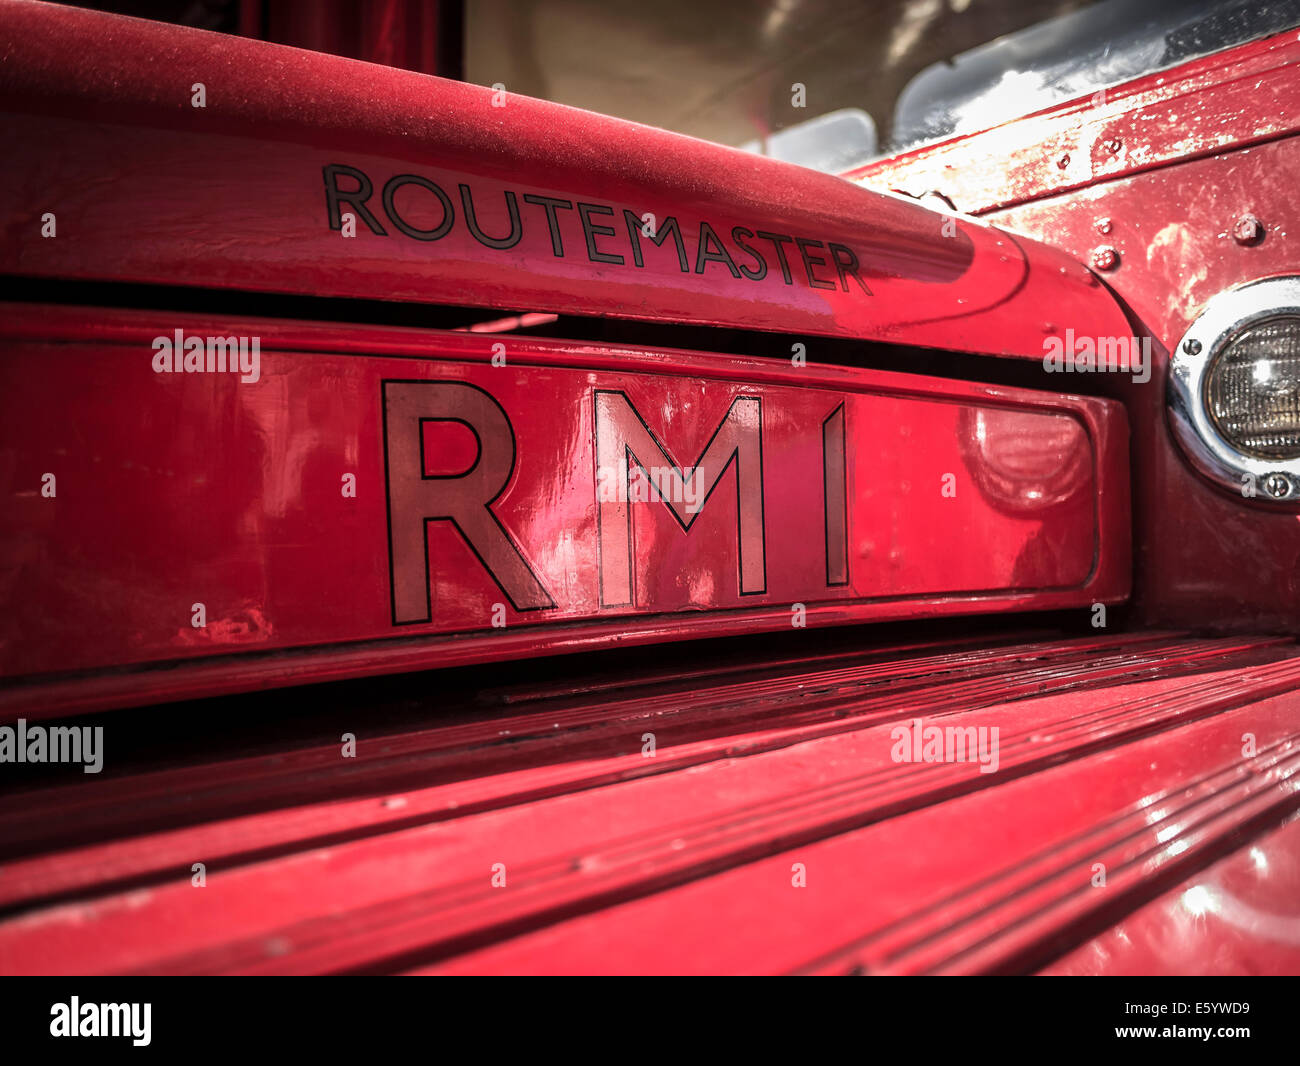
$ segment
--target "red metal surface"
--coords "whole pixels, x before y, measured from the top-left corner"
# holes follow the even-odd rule
[[[1219,974],[1226,975],[1293,975],[1300,971],[1300,820],[1293,815],[1281,828],[1261,836],[1115,924],[1112,928],[1054,962],[1042,972],[1058,976]]]
[[[1300,228],[1290,177],[1297,164],[1300,92],[1294,77],[1300,46],[1292,32],[1147,78],[1115,91],[875,165],[856,175],[877,186],[919,193],[938,188],[962,208],[1086,257],[1101,244],[1115,248],[1118,265],[1104,275],[1140,330],[1155,337],[1152,381],[1107,389],[1125,402],[1134,423],[1135,621],[1225,627],[1267,626],[1294,630],[1300,613],[1300,529],[1296,515],[1269,513],[1215,491],[1194,475],[1170,440],[1164,421],[1165,356],[1213,294],[1261,277],[1296,272],[1293,238]],[[1122,907],[1109,917],[1110,927],[1045,969],[1058,974],[1294,973],[1297,967],[1295,906],[1296,832],[1293,820],[1286,827],[1241,844],[1235,852],[1126,916]],[[1246,214],[1263,220],[1263,238],[1246,244],[1234,239],[1234,224]]]
[[[115,753],[101,778],[52,767],[0,809],[0,973],[681,972],[910,973],[1293,971],[1300,660],[1287,639],[1150,633],[782,655],[681,671],[660,661],[613,676],[488,688],[482,674],[451,697],[426,676],[397,690],[405,724],[366,726],[398,712],[357,700],[346,709],[357,758],[315,717],[281,739],[255,744],[247,722],[203,753],[155,759],[147,712],[108,712]],[[5,719],[598,646],[789,627],[792,602],[807,604],[809,624],[1117,602],[1128,588],[1127,423],[1114,403],[1048,393],[712,355],[450,333],[11,306],[0,363],[3,468],[13,505],[0,516],[0,564],[9,611],[0,625]],[[0,127],[24,160],[0,176],[3,273],[376,298],[837,335],[1041,358],[1047,335],[1119,336],[1136,325],[1169,344],[1212,292],[1290,263],[1294,35],[1236,50],[1089,100],[873,166],[861,176],[883,188],[945,192],[960,206],[1065,249],[960,220],[793,168],[607,119],[379,68],[74,10],[0,4]],[[1217,496],[1184,468],[1163,433],[1161,362],[1147,385],[1091,381],[1135,417],[1139,604],[1145,622],[1293,629],[1300,598],[1296,521]],[[423,413],[392,402],[416,432],[390,437],[383,381],[477,385],[509,418],[513,460],[489,517],[522,547],[498,584],[441,517],[427,531],[429,620],[411,619],[392,561],[393,457],[422,465],[406,492],[502,459],[504,434],[475,434],[496,416],[461,390]],[[592,469],[613,428],[723,479],[692,534],[660,503],[636,505],[625,606]],[[259,381],[153,373],[151,339],[175,330],[261,337]],[[995,771],[971,761],[900,762],[895,729],[932,718],[950,728],[999,730]],[[380,190],[398,173],[438,181],[457,216],[447,236],[420,242],[395,227]],[[349,239],[329,229],[324,166],[363,171],[381,212]],[[808,239],[786,284],[772,243],[763,279],[734,275],[737,227]],[[623,208],[678,220],[686,262],[620,228]],[[763,411],[763,518],[744,502],[752,399]],[[846,584],[829,547],[843,414]],[[1102,237],[1119,250],[1105,289],[1079,267]],[[429,185],[395,184],[396,216],[428,231],[438,222],[405,197]],[[231,704],[168,707],[167,721],[231,721]],[[1235,245],[1230,223],[1247,210],[1265,221],[1262,243]],[[763,586],[744,598],[755,544],[763,550]],[[210,627],[196,638],[188,607],[206,598]],[[59,215],[59,237],[37,239],[44,211]],[[189,107],[191,82],[208,85],[209,107]],[[58,470],[58,497],[40,496],[42,473]],[[548,602],[529,601],[521,558]],[[358,497],[340,495],[341,473],[358,473]],[[504,594],[505,630],[486,621]]]
[[[748,683],[726,671],[683,678],[629,673],[616,694],[484,690],[473,705],[429,699],[446,723],[359,738],[355,763],[323,734],[316,749],[284,741],[232,762],[195,761],[160,773],[118,772],[117,778],[13,794],[0,830],[13,859],[0,870],[2,972],[550,972],[1017,971],[1037,969],[1289,817],[1299,804],[1295,645],[1263,638],[1209,641],[1155,633],[1137,642],[1105,637],[973,648],[939,655],[921,648],[859,654],[858,660],[780,665]],[[932,719],[949,726],[999,728],[998,763],[897,761],[894,728]],[[500,718],[500,699],[527,704],[521,714]],[[206,887],[192,885],[191,863],[206,862]],[[1262,942],[1260,966],[1284,964]],[[1257,750],[1243,759],[1242,733],[1254,734]],[[1094,887],[1096,862],[1106,864],[1106,886]],[[50,813],[37,822],[11,813],[36,809]],[[793,884],[800,863],[807,887]]]
[[[807,624],[1116,602],[1127,594],[1126,424],[1116,404],[895,374],[683,353],[602,348],[461,333],[324,327],[60,309],[16,308],[3,328],[2,398],[12,500],[0,536],[10,610],[0,625],[1,704],[27,716],[208,691],[209,673],[92,671],[237,653],[219,684],[228,690],[338,674],[509,657],[603,642],[631,642],[779,628]],[[258,374],[159,372],[155,337],[170,342],[185,336],[259,337]],[[341,658],[287,651],[350,643]],[[43,493],[45,473],[55,473],[55,497]],[[68,671],[91,671],[83,685],[68,682]],[[376,649],[397,640],[396,663]]]
[[[1297,131],[1295,64],[1300,58],[1300,32],[1288,32],[1199,59],[1070,101],[975,134],[957,137],[869,163],[843,175],[868,187],[893,189],[915,197],[939,190],[960,210],[974,214],[1084,188],[1137,173],[1263,143]]]
[[[519,711],[367,742],[345,779],[329,773],[338,766],[338,745],[330,744],[284,757],[231,759],[209,767],[141,773],[124,781],[44,792],[39,802],[49,819],[34,823],[20,804],[0,818],[0,842],[11,853],[147,833],[147,841],[91,845],[7,864],[0,879],[0,908],[87,887],[160,875],[197,846],[212,861],[226,862],[270,849],[304,845],[339,830],[384,829],[446,814],[509,806],[637,777],[699,766],[717,757],[713,739],[749,727],[744,748],[752,754],[851,730],[862,715],[888,716],[909,708],[952,711],[981,706],[990,699],[1101,685],[1144,669],[1173,675],[1195,664],[1282,642],[1255,638],[1241,645],[1192,641],[1172,642],[1166,633],[1141,638],[1105,636],[1046,646],[1041,641],[937,652],[916,645],[837,654],[833,659],[750,662],[683,675],[640,671],[599,696],[529,686],[526,693],[490,690],[485,699]],[[639,750],[628,756],[621,749],[637,721],[653,721],[656,731],[672,731],[674,748],[648,764]],[[402,804],[379,808],[370,801],[320,802],[341,794],[407,788]],[[229,818],[249,792],[264,805],[309,801],[297,809]],[[176,831],[175,824],[189,821],[220,824]],[[1024,669],[1023,660],[1031,655],[1044,660],[1035,669]]]
[[[1046,247],[798,167],[673,134],[521,97],[472,86],[287,48],[58,6],[0,3],[0,37],[10,42],[0,66],[0,133],[22,162],[0,172],[0,273],[33,277],[113,280],[369,298],[734,326],[803,336],[832,334],[1041,359],[1045,335],[1126,335],[1127,325],[1113,300],[1079,262]],[[47,212],[58,218],[57,238],[40,236]],[[207,87],[206,107],[192,107],[194,84]],[[343,237],[344,211],[355,215],[356,237]],[[98,179],[87,184],[84,164],[93,159]]]
[[[1164,413],[1167,354],[1213,294],[1261,277],[1297,272],[1295,241],[1300,221],[1290,176],[1300,164],[1300,86],[1294,77],[1300,46],[1293,32],[1176,68],[1109,92],[1105,102],[1094,106],[1091,98],[871,166],[857,175],[880,188],[941,189],[962,208],[1061,247],[1084,260],[1103,243],[1118,251],[1118,267],[1105,273],[1106,284],[1126,306],[1139,332],[1152,335],[1154,366],[1148,383],[1131,385],[1117,377],[1092,383],[1124,401],[1132,420],[1136,621],[1156,624],[1285,628],[1294,632],[1300,613],[1300,521],[1295,514],[1269,512],[1215,490],[1193,472],[1169,437]],[[1263,220],[1264,239],[1245,246],[1233,239],[1234,222],[1249,213]],[[1058,151],[1096,160],[1094,168],[1063,175],[1052,163]],[[1123,157],[1105,163],[1103,140],[1120,137]],[[1059,384],[1059,375],[1044,375],[1044,385]]]
[[[1213,294],[1266,275],[1296,272],[1297,261],[1290,234],[1300,233],[1300,220],[1289,176],[1300,163],[1300,140],[1293,136],[1259,146],[1111,182],[1080,194],[1025,205],[1002,214],[1009,223],[1040,232],[1050,231],[1067,247],[1080,248],[1097,239],[1095,219],[1110,218],[1110,240],[1120,251],[1121,263],[1108,282],[1130,307],[1141,328],[1156,336],[1155,365],[1150,384],[1131,387],[1124,398],[1135,423],[1133,458],[1137,525],[1135,531],[1138,617],[1157,623],[1295,628],[1300,614],[1300,517],[1293,513],[1270,513],[1208,485],[1195,474],[1169,436],[1164,417],[1165,356]],[[1251,211],[1265,221],[1268,232],[1261,244],[1243,247],[1231,237],[1233,220]]]

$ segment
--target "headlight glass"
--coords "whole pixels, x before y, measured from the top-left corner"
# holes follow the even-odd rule
[[[1226,441],[1243,454],[1262,459],[1285,460],[1300,458],[1300,317],[1282,316],[1259,322],[1240,332],[1225,345],[1208,370],[1205,385],[1206,404],[1213,422]]]

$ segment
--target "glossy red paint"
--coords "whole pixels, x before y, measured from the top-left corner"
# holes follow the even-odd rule
[[[59,6],[0,3],[0,36],[10,43],[0,73],[0,138],[20,148],[21,165],[0,170],[0,272],[31,277],[91,279],[433,303],[739,327],[804,336],[828,334],[1040,359],[1048,335],[1127,330],[1123,315],[1092,274],[1071,257],[966,219],[947,217],[904,198],[875,194],[828,175],[658,130],[475,86],[288,48]],[[58,238],[40,236],[45,213],[58,218]],[[206,87],[206,107],[192,107],[194,84]],[[344,237],[345,212],[354,215],[355,237]],[[98,178],[87,183],[84,161],[93,160]]]
[[[1212,295],[1251,280],[1297,271],[1294,239],[1300,228],[1290,176],[1297,166],[1300,94],[1294,75],[1300,47],[1295,31],[1186,65],[998,128],[880,162],[854,176],[879,188],[945,192],[963,209],[1086,257],[1102,243],[1116,249],[1119,264],[1104,276],[1141,331],[1153,336],[1156,362],[1149,386],[1118,384],[1107,391],[1125,401],[1134,425],[1135,620],[1227,628],[1265,626],[1294,631],[1300,612],[1300,516],[1264,511],[1209,487],[1191,471],[1169,436],[1164,417],[1166,355]],[[1119,907],[1112,926],[1044,971],[1059,974],[1188,973],[1295,973],[1297,965],[1294,931],[1295,821],[1286,827],[1242,843],[1236,851],[1125,918]],[[1262,239],[1243,244],[1233,238],[1234,224],[1246,214],[1262,220]]]
[[[198,756],[155,772],[119,772],[116,780],[49,785],[19,794],[0,817],[0,839],[13,857],[0,871],[0,973],[309,973],[406,970],[464,973],[1028,971],[1039,968],[1192,873],[1236,849],[1242,836],[1283,823],[1300,805],[1295,645],[1272,638],[1198,639],[1171,633],[994,643],[945,651],[920,647],[855,652],[825,660],[733,663],[677,677],[659,666],[623,673],[614,689],[479,689],[467,703],[426,692],[412,728],[360,734],[357,763],[342,759],[324,729],[313,747],[293,738],[223,762]],[[900,762],[895,731],[916,720],[998,732],[996,773],[988,761]],[[200,893],[189,884],[194,855],[207,859],[207,887]],[[1258,736],[1257,756],[1241,759],[1241,732]],[[1109,869],[1108,889],[1092,888],[1096,861]],[[653,759],[643,753],[649,721],[659,742]]]
[[[1141,975],[1293,975],[1300,971],[1300,817],[1292,816],[1282,827],[1261,836],[1116,923],[1104,933],[1060,958],[1041,972],[1056,976]],[[1192,1013],[1204,1025],[1208,1011]]]
[[[973,764],[962,768],[974,791],[927,807],[863,820],[872,824],[813,844],[797,843],[794,831],[784,840],[793,846],[725,872],[570,920],[420,968],[423,973],[772,973],[870,974],[1022,972],[1090,926],[1109,924],[1108,909],[1149,890],[1164,874],[1235,849],[1233,833],[1255,820],[1275,824],[1296,809],[1298,753],[1293,694],[1088,755],[1076,749],[1068,761],[1040,773],[979,788],[985,777]],[[1055,698],[965,714],[959,725],[1033,732],[1037,714],[1055,712],[1087,736],[1086,708],[1100,720],[1157,702],[1176,707],[1177,685],[1136,683],[1110,692],[1107,697]],[[1239,758],[1243,722],[1268,737],[1257,777]],[[824,752],[823,773],[872,776],[864,751],[845,751],[843,762]],[[848,788],[826,788],[828,806],[847,820],[857,798]],[[771,846],[782,834],[761,824],[764,808],[756,804],[744,825]],[[669,829],[693,847],[714,827],[684,822]],[[882,726],[868,745],[885,758],[892,730]],[[1092,887],[1099,861],[1109,870],[1108,892]],[[591,864],[598,877],[604,855],[592,855]],[[789,811],[784,829],[790,830],[800,811]],[[903,766],[890,763],[883,772],[903,775]],[[1293,668],[1278,687],[1294,687]],[[1231,687],[1228,674],[1214,679]]]
[[[339,760],[337,734],[321,729],[255,748],[238,731],[219,755],[115,764],[104,777],[10,793],[0,817],[0,971],[7,973],[680,972],[842,973],[1295,971],[1291,916],[1300,757],[1295,646],[1273,635],[1220,639],[1150,632],[740,659],[676,672],[664,658],[620,675],[493,691],[486,675],[456,701],[412,678],[408,726],[365,730],[375,706],[358,699],[359,759]],[[673,554],[678,532],[661,504],[648,505],[657,563],[633,574],[636,608],[601,605],[591,489],[597,387],[621,388],[663,441],[696,457],[738,397],[756,396],[781,446],[764,451],[765,478],[797,501],[766,512],[790,564],[783,601],[809,589],[809,624],[1118,601],[1128,586],[1126,423],[1114,403],[1059,395],[1062,379],[1045,376],[1041,393],[854,370],[474,334],[11,306],[2,341],[4,468],[17,492],[0,525],[6,592],[6,718],[574,649],[789,626],[775,583],[743,608],[742,503],[717,498],[706,547]],[[0,125],[29,163],[0,175],[5,273],[452,303],[519,311],[570,312],[888,340],[1039,359],[1050,334],[1120,335],[1135,321],[1166,343],[1212,291],[1288,264],[1293,219],[1279,175],[1293,168],[1293,43],[1283,37],[871,168],[882,188],[946,191],[959,204],[1066,250],[959,219],[955,246],[927,209],[698,142],[519,99],[358,64],[77,11],[0,4],[0,29],[14,44],[0,70]],[[471,553],[439,536],[437,599],[414,637],[391,639],[393,584],[385,566],[381,380],[395,374],[498,387],[519,445],[550,442],[538,471],[519,463],[501,500],[502,525],[538,534],[558,624],[467,632],[494,590]],[[1122,398],[1134,419],[1141,618],[1294,627],[1296,522],[1217,496],[1181,466],[1162,429],[1160,366],[1148,386],[1066,379]],[[541,227],[495,250],[461,228],[426,243],[359,226],[354,240],[329,230],[321,167],[343,162],[382,187],[394,173],[433,176],[463,219],[465,183],[487,236],[509,232],[507,188]],[[708,221],[731,256],[736,225],[862,248],[869,303],[845,275],[833,289],[736,278],[702,238]],[[880,571],[829,585],[826,462],[810,481],[804,465],[832,442],[843,402],[848,477],[885,462],[876,497],[848,491],[847,544],[867,521]],[[264,377],[245,385],[152,374],[150,340],[176,329],[261,336]],[[997,773],[972,761],[900,763],[894,730],[933,716],[960,728],[1000,730]],[[639,268],[578,202],[674,215],[692,268],[677,269],[672,238]],[[404,444],[429,475],[458,473],[475,449],[445,420]],[[212,644],[193,644],[188,587],[209,579],[231,594]],[[1101,235],[1120,252],[1104,289],[1080,267]],[[1265,240],[1248,248],[1231,241],[1231,220],[1247,209],[1265,221]],[[523,193],[574,202],[557,258],[546,206]],[[956,501],[918,487],[950,466],[961,473]],[[166,505],[148,488],[169,470],[193,483]],[[211,724],[223,708],[194,702],[168,719]],[[62,465],[57,500],[38,496],[47,457]],[[189,885],[196,854],[215,875],[201,896]],[[59,214],[59,238],[35,240],[44,210]],[[337,478],[355,467],[363,492],[345,501]],[[209,109],[188,107],[190,81],[208,83]],[[85,182],[85,158],[101,159],[105,182]]]
[[[102,781],[94,789],[72,786],[43,790],[38,804],[48,817],[35,823],[20,802],[0,813],[0,844],[15,858],[0,871],[0,909],[86,890],[96,885],[159,876],[196,849],[213,862],[230,863],[262,851],[303,847],[337,832],[384,831],[421,819],[512,806],[653,774],[673,773],[712,762],[718,754],[713,738],[748,728],[745,750],[754,754],[853,730],[860,715],[886,715],[925,703],[933,709],[958,710],[979,705],[992,691],[1002,699],[1122,681],[1141,669],[1173,674],[1229,656],[1258,654],[1284,641],[1254,638],[1232,644],[1186,640],[1159,633],[1139,637],[1103,636],[1057,642],[987,643],[947,641],[944,648],[918,643],[868,650],[738,662],[691,671],[640,667],[630,676],[544,686],[487,689],[477,702],[497,705],[496,714],[401,734],[385,733],[360,747],[344,790],[348,795],[403,790],[402,803],[380,806],[364,798],[339,803],[338,746],[331,743],[280,758],[247,757]],[[628,732],[647,719],[673,744],[648,764],[642,752],[625,753]],[[251,794],[264,809],[243,817],[235,814]]]
[[[1193,472],[1170,437],[1164,416],[1167,355],[1212,295],[1252,280],[1300,270],[1295,248],[1300,222],[1291,176],[1300,164],[1300,83],[1295,79],[1300,43],[1292,31],[1107,91],[1104,102],[1086,98],[1002,126],[873,164],[853,176],[878,188],[939,189],[967,211],[1054,244],[1085,260],[1102,243],[1116,248],[1119,264],[1104,279],[1129,312],[1138,332],[1151,335],[1154,367],[1148,384],[1128,384],[1118,377],[1093,385],[1124,401],[1132,419],[1136,622],[1295,631],[1300,614],[1300,515],[1266,510],[1213,488]],[[1263,221],[1263,239],[1245,246],[1232,238],[1235,220],[1248,213]],[[1061,152],[1086,162],[1064,173],[1052,162]],[[1125,145],[1118,157],[1106,157],[1103,142],[1116,137]]]
[[[619,349],[463,333],[339,327],[60,309],[17,308],[3,327],[3,412],[15,494],[0,539],[13,610],[4,616],[1,705],[30,717],[207,691],[211,673],[139,670],[127,679],[119,668],[231,655],[221,687],[304,681],[357,666],[365,672],[506,658],[586,644],[642,642],[811,624],[1119,602],[1127,593],[1126,425],[1117,404],[913,376],[666,351]],[[183,337],[258,337],[260,361],[229,372],[160,372],[179,329]],[[44,495],[45,473],[55,474],[55,496]]]
[[[1178,619],[1185,624],[1296,629],[1300,613],[1300,514],[1271,512],[1207,484],[1191,468],[1166,428],[1164,390],[1168,353],[1212,295],[1263,276],[1295,272],[1300,264],[1291,245],[1300,223],[1289,174],[1300,164],[1300,138],[1288,137],[1267,144],[1127,178],[1057,200],[1040,201],[1003,213],[1007,221],[1040,232],[1050,229],[1066,247],[1083,247],[1096,236],[1095,219],[1109,217],[1112,241],[1120,251],[1121,265],[1108,282],[1129,306],[1141,329],[1155,335],[1155,367],[1149,385],[1131,387],[1123,397],[1134,421],[1136,597],[1140,618],[1157,625]],[[1262,243],[1242,247],[1232,238],[1232,222],[1246,212],[1258,213],[1268,230]]]

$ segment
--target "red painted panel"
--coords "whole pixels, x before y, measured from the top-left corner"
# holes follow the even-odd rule
[[[1139,617],[1151,624],[1221,625],[1230,622],[1246,627],[1295,630],[1300,614],[1300,517],[1293,511],[1274,512],[1210,485],[1193,470],[1167,430],[1165,412],[1167,354],[1212,296],[1259,277],[1295,272],[1300,263],[1293,243],[1300,227],[1292,176],[1300,165],[1300,138],[1291,136],[1262,145],[1114,181],[1087,191],[1022,205],[1001,214],[1007,222],[1035,233],[1052,234],[1064,247],[1082,252],[1103,238],[1119,250],[1120,264],[1107,281],[1131,308],[1140,329],[1154,335],[1152,380],[1126,387],[1125,399],[1135,425],[1133,448]],[[1232,239],[1233,221],[1247,212],[1261,219],[1267,232],[1257,244],[1243,245]],[[1110,231],[1104,238],[1097,230],[1097,219],[1107,218]]]
[[[0,72],[0,134],[19,162],[0,171],[0,273],[48,278],[101,279],[424,302],[722,325],[794,334],[849,336],[1040,359],[1047,335],[1127,336],[1128,325],[1115,302],[1080,263],[1043,245],[806,169],[654,129],[482,88],[293,49],[64,7],[0,2],[0,37],[10,42]],[[46,213],[57,219],[57,237],[41,236]],[[205,107],[192,107],[195,84],[206,88]],[[357,235],[347,238],[343,213],[353,214]],[[86,160],[94,160],[96,180],[86,181]]]
[[[1296,131],[1298,87],[1293,71],[1300,58],[1300,34],[1293,30],[1132,80],[971,135],[959,136],[867,164],[844,175],[873,188],[897,190],[916,197],[939,190],[961,210],[975,214],[1092,185],[1149,170],[1265,142]],[[1151,206],[1175,206],[1153,198]]]
[[[988,130],[873,163],[853,176],[879,189],[941,190],[961,208],[1089,260],[1094,250],[1105,245],[1116,251],[1116,266],[1102,273],[1106,284],[1130,311],[1136,331],[1153,338],[1150,380],[1136,384],[1117,374],[1094,378],[1093,386],[1123,400],[1133,421],[1135,621],[1156,626],[1169,624],[1295,631],[1300,614],[1300,517],[1221,492],[1195,474],[1168,433],[1165,410],[1167,353],[1214,295],[1258,278],[1297,273],[1300,221],[1292,178],[1300,164],[1300,81],[1296,77],[1300,35],[1293,31],[1206,58]],[[1253,214],[1263,225],[1262,238],[1243,244],[1233,237],[1234,222]],[[1043,386],[1060,385],[1059,375],[1043,374]],[[1071,161],[1063,171],[1055,162],[1068,153]],[[1118,139],[1117,154],[1105,146]]]
[[[1300,972],[1300,816],[1294,816],[1279,829],[1254,840],[1117,923],[1112,928],[1062,957],[1042,972],[1057,976],[1204,974],[1241,975],[1294,975]],[[1192,1015],[1205,1025],[1206,1013]]]
[[[0,973],[297,972],[426,969],[450,973],[1032,971],[1288,818],[1300,804],[1297,649],[1268,638],[1201,640],[1170,635],[1131,642],[1110,636],[971,649],[945,656],[898,649],[847,664],[785,663],[773,678],[698,677],[686,699],[651,668],[632,667],[623,692],[580,707],[563,694],[502,720],[491,687],[477,709],[439,702],[434,721],[420,679],[401,695],[417,705],[405,730],[372,734],[363,727],[371,704],[358,704],[358,761],[340,758],[337,745],[292,734],[233,759],[191,752],[188,764],[98,778],[80,774],[16,796],[0,815],[4,845],[25,855],[0,869],[0,899],[17,908],[0,920]],[[911,758],[897,746],[918,719],[977,735],[960,756]],[[206,887],[193,887],[191,863],[206,862]],[[659,746],[647,757],[642,739],[650,722]],[[485,768],[484,749],[496,749],[497,767]],[[1264,946],[1275,965],[1287,954]],[[72,833],[82,846],[59,850]]]
[[[1291,693],[1221,714],[1011,780],[965,763],[960,770],[985,787],[965,796],[876,820],[861,829],[779,849],[772,845],[798,837],[793,824],[819,790],[785,794],[786,808],[754,804],[728,812],[732,818],[699,819],[686,782],[680,782],[681,819],[653,840],[631,834],[618,842],[643,863],[638,875],[648,881],[687,852],[705,869],[719,850],[763,842],[762,858],[566,921],[561,917],[522,937],[486,928],[487,946],[460,955],[450,943],[445,958],[418,971],[443,974],[745,974],[783,972],[826,974],[1021,973],[1031,961],[1166,876],[1234,850],[1243,827],[1284,820],[1300,805],[1300,736],[1296,729],[1297,698]],[[563,876],[535,861],[512,893],[494,892],[486,875],[472,898],[441,914],[442,927],[412,906],[389,903],[366,930],[351,937],[339,921],[302,922],[284,939],[302,946],[295,962],[318,967],[389,938],[428,936],[433,958],[452,918],[488,927],[487,915],[518,918],[527,890],[555,899]],[[284,962],[268,959],[260,940],[185,960],[191,966],[242,965],[252,972],[283,972]],[[572,877],[586,877],[593,895],[602,879],[624,873],[615,847],[568,852],[584,857]],[[961,716],[962,728],[1013,722],[1028,728],[1036,703],[1021,703]],[[859,801],[853,792],[822,790],[827,807],[846,819]],[[1152,685],[1135,684],[1112,691],[1111,714]],[[1242,729],[1256,730],[1261,748],[1256,759],[1241,759]],[[848,777],[863,765],[853,758],[822,764]],[[1056,702],[1072,718],[1097,696]],[[774,767],[765,787],[779,792],[784,775]],[[430,908],[449,896],[433,890],[419,901]],[[889,730],[881,729],[874,745],[884,758]],[[1107,870],[1106,886],[1095,886],[1097,862]],[[746,785],[763,789],[751,769]],[[889,766],[897,775],[914,766]]]
[[[0,373],[9,498],[0,533],[10,611],[0,623],[0,664],[7,677],[362,641],[420,637],[431,663],[519,655],[584,636],[622,641],[675,635],[790,626],[800,603],[812,623],[1115,601],[1126,595],[1126,429],[1121,409],[1111,403],[901,375],[679,353],[609,349],[458,333],[347,329],[87,312],[27,308],[10,319]],[[182,337],[245,337],[243,372],[166,372],[178,328]],[[479,440],[476,464],[431,477],[428,443],[459,431],[451,459],[465,459],[464,430]],[[52,713],[48,689],[11,685],[0,699],[29,713]],[[132,695],[175,694],[173,674],[155,689],[143,673]]]
[[[1018,699],[1066,696],[1080,720],[1055,719],[1061,732],[1035,749],[1009,747],[999,766],[1005,772],[1051,762],[1081,739],[1087,744],[1221,711],[1240,697],[1240,683],[1251,682],[1256,694],[1286,691],[1295,685],[1296,671],[1205,682],[1190,675],[1274,659],[1292,651],[1281,638],[1202,640],[1148,634],[1036,642],[930,654],[914,647],[858,651],[849,664],[741,662],[743,680],[719,671],[664,688],[648,670],[622,678],[624,689],[597,701],[541,695],[522,713],[431,726],[399,735],[365,736],[343,781],[336,742],[268,759],[259,755],[116,778],[106,775],[15,796],[0,815],[0,848],[13,856],[0,871],[0,908],[111,883],[167,876],[195,853],[223,866],[266,851],[305,847],[337,833],[387,832],[421,819],[434,821],[525,804],[635,779],[704,767],[741,745],[747,757],[851,734],[869,724],[905,720],[911,715],[952,715]],[[903,782],[881,794],[890,809],[927,802],[977,781],[955,772],[914,788]],[[1098,700],[1112,707],[1110,690],[1136,680],[1163,679],[1144,700],[1119,703],[1131,713],[1112,723],[1101,713],[1093,731],[1085,720]],[[651,721],[658,745],[652,760],[645,757],[644,731]],[[494,704],[499,688],[476,692],[479,705]],[[263,810],[233,818],[252,798]],[[374,795],[401,796],[377,805]],[[463,710],[440,697],[440,708]]]

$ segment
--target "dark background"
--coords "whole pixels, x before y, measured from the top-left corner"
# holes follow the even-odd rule
[[[849,106],[872,114],[886,142],[898,92],[916,72],[994,39],[1088,5],[1089,0],[603,0],[107,0],[79,5],[252,37],[490,85],[501,82],[508,90],[733,145],[744,143],[821,114]],[[805,109],[791,107],[791,85],[797,81],[808,88]]]

